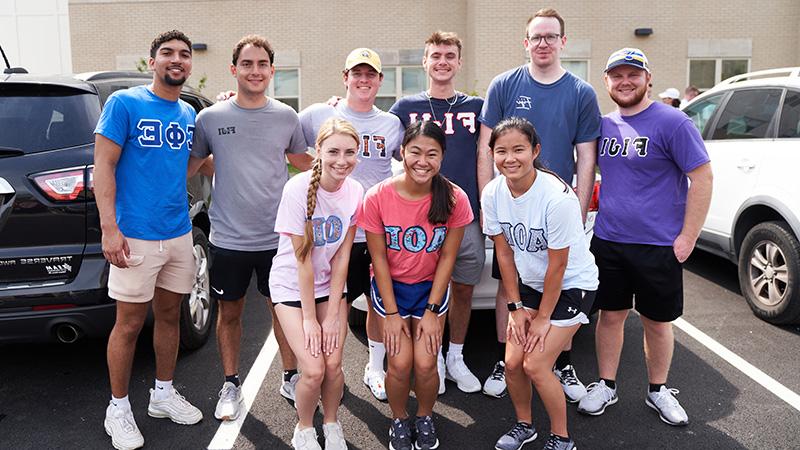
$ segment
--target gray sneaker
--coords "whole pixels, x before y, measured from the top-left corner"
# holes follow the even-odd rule
[[[557,437],[555,435],[551,434],[548,440],[542,450],[577,450],[575,443],[571,439],[568,441],[563,441]]]
[[[533,426],[522,422],[518,422],[507,433],[500,437],[495,446],[495,450],[518,450],[526,443],[531,442],[537,438],[537,434]]]
[[[411,418],[401,419],[398,418],[393,420],[389,430],[389,450],[412,450],[414,447],[412,436],[411,422]]]
[[[416,434],[415,447],[418,450],[424,450],[435,449],[439,447],[439,443],[433,421],[431,416],[426,416],[422,417],[417,417],[415,421]]]
[[[646,400],[646,404],[658,412],[661,420],[670,425],[675,426],[680,426],[687,425],[689,421],[687,414],[674,396],[680,392],[676,389],[662,386],[658,392],[648,392]]]
[[[617,403],[618,399],[616,388],[612,389],[605,385],[605,381],[601,380],[590,384],[587,389],[587,394],[578,402],[578,412],[595,416],[603,414],[606,408],[611,405]]]

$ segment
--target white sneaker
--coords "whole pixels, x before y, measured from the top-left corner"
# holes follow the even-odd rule
[[[452,357],[448,354],[446,365],[446,378],[457,383],[458,388],[465,393],[472,393],[480,391],[482,386],[478,379],[469,369],[464,362],[463,355],[459,355]]]
[[[219,393],[219,399],[216,406],[215,413],[215,418],[224,421],[232,421],[237,419],[239,415],[241,407],[242,399],[241,389],[230,382],[225,381]]]
[[[104,423],[104,427],[107,434],[111,437],[113,447],[120,450],[133,450],[144,446],[144,439],[136,424],[134,417],[130,408],[125,408],[114,405],[110,402],[107,408]]]
[[[501,398],[507,394],[507,387],[505,379],[505,366],[503,361],[497,361],[491,374],[486,380],[483,386],[483,393],[492,397]]]
[[[176,389],[172,388],[171,392],[168,398],[163,400],[156,400],[154,389],[150,389],[150,400],[148,408],[148,415],[155,418],[168,418],[176,423],[186,425],[191,425],[200,421],[203,417],[202,412],[197,408],[190,404]]]
[[[370,390],[373,396],[380,401],[387,401],[387,396],[385,386],[385,379],[386,373],[382,370],[373,370],[368,362],[364,369],[364,375],[363,382]]]
[[[338,421],[333,423],[323,424],[323,432],[325,439],[325,450],[347,450],[347,444],[343,435],[343,431],[340,423]]]
[[[567,365],[561,370],[554,368],[553,371],[559,380],[566,397],[567,402],[572,403],[577,403],[588,393],[584,385],[577,377],[574,367],[571,365]]]
[[[658,392],[648,392],[646,400],[646,404],[658,412],[661,420],[670,425],[677,426],[687,425],[689,421],[688,416],[677,400],[674,396],[680,392],[676,389],[662,386]]]
[[[443,395],[446,391],[446,386],[445,382],[446,374],[445,362],[444,357],[441,351],[440,351],[437,357],[437,369],[439,381],[438,395]]]
[[[295,399],[296,386],[300,378],[300,374],[296,373],[291,377],[289,381],[284,381],[279,389],[279,393],[285,398],[291,401],[292,405],[296,408]]]
[[[607,386],[603,380],[589,384],[587,394],[579,401],[577,410],[581,413],[596,416],[603,414],[606,408],[611,405],[617,403],[618,399],[616,388],[612,389]]]
[[[321,450],[321,447],[318,442],[316,430],[313,426],[299,431],[299,424],[295,427],[291,443],[294,449],[299,450]]]

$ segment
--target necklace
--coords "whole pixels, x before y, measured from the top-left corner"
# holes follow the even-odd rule
[[[443,100],[449,105],[448,109],[443,118],[446,118],[447,114],[449,114],[452,108],[457,101],[459,94],[457,90],[452,98],[452,103],[449,98]],[[425,90],[425,94],[427,98],[432,116],[434,122],[439,122],[437,118],[432,105],[431,96],[429,92]]]

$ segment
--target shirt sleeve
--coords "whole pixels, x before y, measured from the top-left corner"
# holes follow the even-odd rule
[[[404,103],[405,103],[403,99],[398,99],[393,105],[388,112],[398,117],[403,125],[404,127],[408,127],[409,123],[408,122],[408,114],[404,110]]]
[[[576,223],[581,223],[581,214],[579,204],[576,197],[570,195],[554,201],[548,205],[545,218],[547,230],[546,229],[547,247],[554,250],[566,248],[572,245],[575,239]]]
[[[385,233],[384,225],[382,221],[380,203],[380,195],[378,189],[381,185],[379,184],[369,190],[364,198],[357,218],[359,226],[366,231],[373,233]]]
[[[104,106],[94,133],[99,134],[111,140],[122,148],[126,143],[129,129],[130,115],[123,101],[117,91],[108,98]]]
[[[313,116],[314,104],[299,113],[298,117],[306,148],[315,148],[316,138],[313,123]]]
[[[211,152],[211,150],[204,129],[205,115],[202,111],[196,118],[195,129],[193,135],[191,156],[198,158],[206,158]]]
[[[452,228],[464,227],[474,220],[474,216],[467,196],[462,189],[453,184],[455,200],[456,200],[454,208],[449,221],[449,227]]]
[[[488,236],[494,236],[499,235],[502,231],[497,217],[496,200],[496,196],[497,192],[495,188],[496,183],[490,183],[483,191],[481,199],[481,208],[483,215],[483,233]]]
[[[304,128],[301,124],[299,120],[295,120],[295,128],[291,137],[289,145],[285,152],[296,154],[304,153],[309,146],[307,140],[307,138],[304,133]],[[312,143],[311,147],[315,146]],[[293,111],[292,114],[296,114]]]
[[[678,165],[684,173],[688,173],[700,166],[710,161],[704,142],[698,130],[694,125],[691,120],[687,117],[673,133],[669,147],[673,161]]]
[[[392,144],[391,154],[392,154],[394,159],[398,161],[402,161],[401,147],[401,143],[405,132],[405,128],[402,121],[398,118],[396,122],[397,126],[397,137]]]
[[[481,111],[480,117],[478,119],[480,123],[492,129],[503,117],[501,94],[502,88],[498,75],[490,84]]]
[[[275,232],[279,233],[296,235],[300,236],[304,235],[306,218],[306,200],[308,185],[304,183],[297,183],[302,180],[293,178],[285,185],[277,213],[274,228]]]
[[[596,141],[600,135],[601,127],[601,116],[596,94],[592,87],[587,85],[581,90],[582,94],[580,100],[580,109],[578,121],[578,127],[574,144]]]

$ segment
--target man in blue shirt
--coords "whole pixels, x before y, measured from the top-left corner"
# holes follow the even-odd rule
[[[135,422],[128,396],[128,387],[137,339],[151,303],[155,320],[154,343],[156,358],[155,388],[150,390],[148,415],[188,425],[200,422],[203,414],[173,388],[172,381],[178,352],[180,307],[184,295],[191,291],[196,271],[186,193],[186,176],[194,129],[195,111],[180,99],[181,88],[192,72],[191,41],[181,32],[175,30],[158,35],[152,43],[148,65],[153,74],[153,83],[115,92],[108,98],[96,129],[94,188],[101,224],[103,253],[111,264],[108,285],[110,297],[116,299],[116,322],[109,338],[107,355],[112,396],[106,411],[104,427],[116,449],[134,449],[144,445],[144,439]]]

